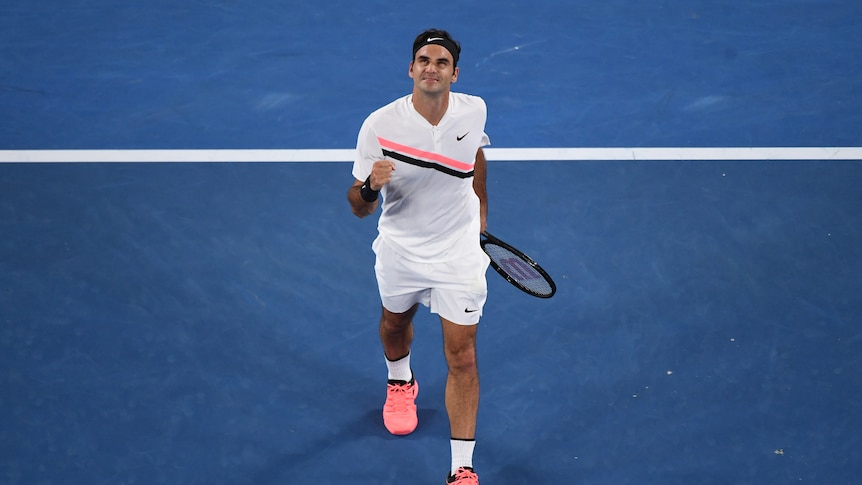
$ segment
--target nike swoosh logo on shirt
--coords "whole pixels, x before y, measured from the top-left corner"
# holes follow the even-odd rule
[[[456,136],[456,140],[459,141],[460,141],[466,137],[470,132],[468,130],[468,132],[461,136]]]

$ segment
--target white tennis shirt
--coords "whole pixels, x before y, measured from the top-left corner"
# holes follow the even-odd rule
[[[480,217],[479,200],[473,189],[473,172],[478,149],[491,143],[485,132],[487,109],[482,98],[460,93],[450,93],[449,108],[437,126],[431,125],[412,105],[412,94],[398,99],[372,113],[364,122],[360,130],[352,173],[355,178],[363,181],[371,174],[373,162],[386,158],[396,164],[391,181],[382,188],[382,211],[378,224],[379,236],[398,253],[411,260],[423,262],[443,262],[460,258],[479,250]]]

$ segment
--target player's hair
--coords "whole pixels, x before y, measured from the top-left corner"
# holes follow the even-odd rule
[[[441,45],[449,51],[453,58],[453,67],[456,67],[460,56],[461,48],[460,43],[453,39],[447,31],[438,29],[428,29],[417,36],[413,43],[413,60],[415,60],[416,52],[425,45],[432,44]]]

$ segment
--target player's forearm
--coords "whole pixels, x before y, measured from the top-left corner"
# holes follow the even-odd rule
[[[375,212],[380,202],[377,200],[370,202],[364,200],[361,195],[361,190],[362,182],[358,182],[348,189],[348,200],[351,206],[353,214],[360,218],[363,218]]]
[[[480,202],[480,210],[481,230],[484,231],[487,226],[488,204],[488,200],[486,183],[487,175],[487,162],[485,158],[483,150],[480,148],[477,153],[474,168],[473,188]]]

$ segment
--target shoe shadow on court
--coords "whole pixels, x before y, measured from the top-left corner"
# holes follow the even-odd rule
[[[419,424],[415,432],[405,436],[396,436],[389,433],[383,425],[382,408],[385,396],[354,389],[345,394],[338,404],[322,403],[321,414],[330,414],[337,417],[320,433],[308,433],[306,438],[282,453],[273,453],[251,478],[253,484],[282,483],[290,477],[303,476],[309,478],[316,473],[320,473],[321,463],[341,463],[336,469],[329,469],[325,483],[339,483],[338,475],[343,474],[344,483],[357,479],[367,473],[377,473],[386,468],[385,459],[380,456],[379,447],[385,442],[405,441],[406,448],[426,446],[429,440],[439,440],[442,448],[448,446],[449,426],[441,395],[439,409],[419,403],[418,411]]]

